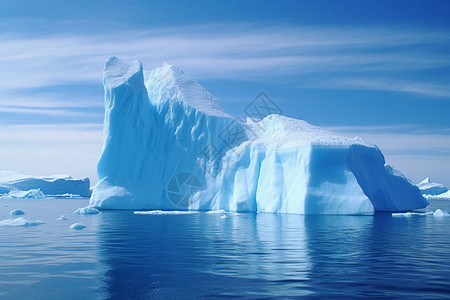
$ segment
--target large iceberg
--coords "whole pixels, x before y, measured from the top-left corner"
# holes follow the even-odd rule
[[[0,194],[3,194],[3,197],[20,198],[41,198],[45,196],[55,196],[67,194],[74,195],[78,195],[82,197],[90,197],[91,193],[90,188],[90,182],[89,178],[84,178],[80,179],[67,175],[37,176],[25,175],[10,171],[0,171]]]
[[[106,62],[104,72],[105,104],[104,137],[103,151],[97,166],[99,181],[93,190],[90,206],[102,209],[222,210],[233,211],[248,211],[311,214],[372,214],[376,211],[407,211],[425,207],[429,204],[422,196],[418,188],[412,184],[398,171],[387,165],[381,151],[374,145],[359,138],[346,138],[301,121],[278,115],[270,115],[261,120],[248,119],[244,122],[225,113],[212,95],[199,84],[176,67],[166,64],[149,72],[144,72],[140,61],[124,61],[111,56]]]

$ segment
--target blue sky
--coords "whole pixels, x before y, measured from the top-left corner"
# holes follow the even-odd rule
[[[162,65],[164,61],[178,66],[211,91],[230,114],[243,116],[243,108],[262,91],[266,92],[288,116],[301,119],[346,135],[363,137],[377,144],[385,154],[386,160],[416,182],[427,176],[450,187],[450,17],[450,1],[160,1],[15,1],[1,0],[0,9],[0,168],[35,174],[68,173],[77,176],[88,176],[95,182],[95,165],[102,149],[103,95],[101,79],[104,62],[110,54],[127,59],[140,59],[147,70]]]

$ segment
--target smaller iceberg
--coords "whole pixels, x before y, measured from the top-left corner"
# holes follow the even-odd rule
[[[20,218],[12,218],[4,220],[0,222],[0,226],[33,226],[38,225],[45,224],[45,223],[39,220],[35,221],[28,221],[22,217],[18,217]]]
[[[66,220],[70,218],[64,215],[61,215],[61,216],[56,219],[56,220],[61,221],[62,220]]]
[[[428,177],[418,184],[417,185],[423,195],[427,195],[434,196],[442,194],[447,192],[448,190],[444,185],[439,183],[435,183],[431,181],[430,177]]]
[[[74,214],[98,214],[100,211],[98,209],[88,206],[86,207],[80,208],[75,211]]]
[[[437,209],[434,213],[433,215],[436,217],[438,217],[449,216],[450,214],[446,211],[440,210],[442,209]]]
[[[78,230],[82,230],[87,227],[87,226],[81,223],[75,223],[71,225],[70,228],[71,229]]]
[[[10,213],[10,215],[21,215],[25,214],[22,210],[18,209],[14,210],[13,209]]]

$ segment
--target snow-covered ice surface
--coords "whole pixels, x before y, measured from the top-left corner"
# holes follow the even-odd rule
[[[59,195],[70,197],[70,196],[87,197],[91,196],[89,178],[85,178],[81,179],[66,175],[39,176],[25,175],[10,171],[0,171],[0,193],[5,197],[26,198],[28,196],[18,197],[18,192],[25,193],[39,189],[44,197],[61,196]]]
[[[435,196],[448,192],[448,190],[443,184],[435,183],[431,181],[430,177],[428,177],[418,184],[417,185],[419,188],[422,194],[429,196]]]
[[[39,220],[35,221],[28,221],[22,217],[18,217],[20,218],[12,218],[1,221],[0,222],[0,226],[33,226],[38,225],[45,224],[45,223]]]
[[[98,209],[91,207],[87,206],[89,207],[85,207],[77,209],[74,213],[75,214],[98,214],[100,211]]]
[[[425,194],[424,197],[428,200],[450,200],[450,191],[448,191],[443,193],[435,195],[431,195]]]
[[[248,119],[245,123],[233,118],[222,110],[214,96],[176,67],[167,64],[144,74],[140,61],[124,61],[111,56],[106,63],[104,72],[105,104],[104,137],[103,151],[97,167],[99,182],[94,188],[90,206],[102,209],[213,210],[270,212],[308,214],[372,214],[376,211],[405,211],[427,207],[428,203],[422,196],[418,188],[410,183],[401,173],[386,164],[383,154],[375,145],[361,139],[343,137],[301,121],[278,115],[270,115],[260,121]]]
[[[18,190],[14,188],[7,193],[0,195],[0,198],[15,199],[41,199],[45,198],[45,196],[40,189],[31,189],[26,191]]]

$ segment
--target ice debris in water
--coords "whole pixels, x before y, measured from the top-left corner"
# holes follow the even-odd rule
[[[66,220],[70,218],[64,215],[61,215],[61,216],[56,219],[59,220]]]
[[[421,216],[427,215],[440,216],[446,216],[450,215],[449,213],[440,209],[437,209],[435,212],[431,211],[421,213],[419,212],[415,212],[397,213],[392,213],[392,216],[395,217],[399,216],[400,217],[410,217],[414,215]]]
[[[10,213],[10,215],[21,215],[25,214],[22,210],[18,209],[14,210],[13,209]]]
[[[13,219],[14,218],[12,218],[4,220],[0,222],[0,226],[33,226],[38,225],[45,224],[45,223],[39,220],[35,221],[28,221],[22,217],[21,217]]]
[[[227,215],[223,215],[219,218],[224,219],[228,218],[227,217]]]
[[[81,230],[87,227],[87,226],[81,223],[75,223],[71,225],[70,228],[76,230]]]
[[[226,211],[222,209],[218,210],[213,210],[205,212],[208,214],[217,214],[226,213]]]
[[[170,211],[156,210],[153,210],[149,211],[134,211],[134,214],[139,215],[178,215],[191,214],[198,213],[195,211]]]
[[[98,214],[100,211],[98,209],[88,206],[86,207],[80,208],[75,211],[74,214]]]

